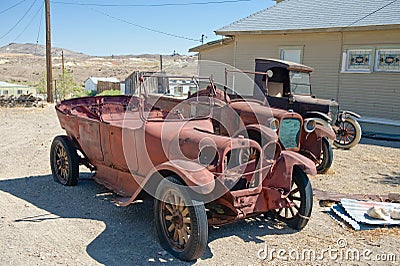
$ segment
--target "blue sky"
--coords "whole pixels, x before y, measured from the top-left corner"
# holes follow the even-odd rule
[[[205,42],[221,38],[212,31],[274,4],[273,0],[232,0],[237,2],[213,3],[209,2],[220,2],[224,0],[182,0],[150,1],[140,0],[136,1],[122,0],[109,1],[105,0],[51,0],[52,42],[54,46],[94,55],[108,55],[154,53],[171,54],[175,51],[181,54],[187,54],[189,48],[199,45],[198,41],[177,38],[131,25],[135,24],[148,28],[196,40],[200,40],[202,33],[208,37]],[[45,44],[45,31],[43,4],[43,0],[0,0],[0,47],[12,42],[23,43],[35,43],[39,33],[39,44]],[[211,4],[172,5],[168,6],[164,4],[206,3],[207,2]],[[152,6],[105,6],[101,5],[154,5]],[[32,5],[32,8],[18,24],[18,22]],[[22,1],[22,3],[6,11],[5,10]],[[95,6],[84,4],[97,4]],[[153,6],[161,4],[165,6]]]

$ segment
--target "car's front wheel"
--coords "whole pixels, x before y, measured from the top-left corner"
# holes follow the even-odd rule
[[[155,193],[154,208],[155,223],[158,236],[162,247],[176,257],[182,260],[188,261],[200,258],[206,249],[208,237],[208,223],[204,203],[192,200],[188,192],[189,188],[185,187],[183,183],[175,176],[169,176],[161,181]]]
[[[318,174],[322,174],[326,173],[331,166],[333,161],[333,152],[331,143],[325,138],[322,138],[321,149],[321,153],[320,158],[317,164],[316,163],[316,167]]]
[[[276,218],[284,222],[289,226],[295,229],[300,230],[305,227],[308,222],[311,215],[313,202],[313,194],[311,184],[305,172],[299,167],[295,166],[293,169],[292,178],[291,189],[289,193],[288,198],[292,205],[286,208],[277,209],[272,212]]]

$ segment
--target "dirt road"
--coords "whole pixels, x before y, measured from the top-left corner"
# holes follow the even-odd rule
[[[49,149],[53,137],[63,132],[59,125],[53,106],[42,109],[0,109],[0,265],[133,265],[173,263],[184,264],[162,250],[155,233],[152,201],[138,202],[124,208],[115,206],[110,199],[113,195],[105,188],[88,179],[89,173],[80,174],[82,179],[76,187],[64,187],[52,180],[49,162]],[[194,264],[200,265],[267,264],[271,265],[294,264],[341,264],[376,265],[400,264],[400,229],[385,229],[368,232],[356,232],[342,228],[323,212],[323,208],[318,206],[318,201],[314,198],[314,208],[310,222],[303,231],[297,232],[278,222],[262,217],[247,220],[218,228],[210,228],[208,247],[203,257]],[[400,142],[362,140],[363,143],[348,151],[334,149],[335,159],[331,170],[325,175],[310,177],[313,187],[325,190],[346,193],[385,194],[389,192],[400,192]],[[368,257],[352,258],[324,253],[323,250],[332,251],[358,250],[358,252],[371,251]],[[315,259],[300,258],[303,250],[316,251]],[[393,259],[389,254],[395,255],[396,262],[377,262],[372,260]],[[286,253],[277,254],[279,249]],[[296,251],[301,254],[296,258]]]

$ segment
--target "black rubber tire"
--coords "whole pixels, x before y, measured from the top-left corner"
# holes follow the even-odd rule
[[[285,211],[290,212],[290,207],[284,209],[274,210],[273,213],[276,218],[284,222],[289,226],[295,229],[300,230],[304,228],[308,222],[311,215],[313,203],[313,193],[311,184],[308,177],[302,169],[296,166],[293,168],[292,181],[292,185],[290,194],[288,199],[293,199],[292,191],[295,192],[297,186],[300,197],[300,205],[297,211],[293,216],[289,218],[282,215],[283,211],[285,215]],[[293,208],[296,209],[295,207],[291,207],[293,211]],[[298,193],[293,193],[294,194]]]
[[[323,174],[327,172],[331,166],[333,161],[333,151],[331,143],[325,138],[322,138],[321,145],[321,155],[320,162],[316,164],[316,167],[318,174]]]
[[[176,176],[168,176],[160,182],[155,194],[154,205],[154,213],[156,230],[161,246],[174,256],[182,260],[187,261],[196,260],[202,256],[207,246],[208,236],[208,224],[206,212],[203,202],[192,200],[188,192],[189,188],[185,189],[184,184]],[[167,204],[160,200],[164,198],[170,191],[177,193],[185,203],[184,209],[188,208],[188,215],[190,219],[190,236],[186,244],[181,248],[174,247],[172,233],[168,232],[166,219],[164,219],[163,206]],[[168,205],[172,208],[172,204]]]
[[[60,183],[66,186],[73,186],[77,185],[79,176],[79,157],[77,151],[75,147],[68,138],[67,136],[58,136],[53,139],[50,151],[50,161],[52,174],[55,181]],[[65,151],[65,160],[68,164],[65,168],[66,173],[61,173],[58,169],[60,159],[58,157],[57,151],[61,150]],[[63,162],[64,166],[66,164]]]
[[[354,119],[350,117],[349,117],[343,122],[339,122],[339,126],[340,128],[336,133],[336,138],[333,143],[334,146],[338,148],[345,149],[349,149],[353,147],[358,144],[361,138],[362,134],[362,130],[360,124]]]

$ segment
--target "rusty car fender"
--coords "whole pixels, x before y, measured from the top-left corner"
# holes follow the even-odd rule
[[[274,165],[270,175],[265,178],[263,182],[263,187],[269,187],[282,188],[284,194],[290,193],[291,181],[292,177],[293,167],[296,166],[300,167],[305,173],[313,175],[317,174],[315,163],[311,160],[296,152],[290,151],[282,151],[280,156],[276,161]]]
[[[142,190],[153,196],[161,180],[170,175],[176,175],[193,191],[200,195],[206,195],[211,193],[215,187],[214,175],[205,167],[193,161],[177,160],[172,160],[161,164],[152,169],[141,181],[139,187],[132,196],[114,201],[119,206],[127,206],[133,202]]]
[[[172,172],[182,179],[182,181],[194,191],[197,193],[204,195],[210,193],[214,190],[215,186],[214,174],[213,174],[204,166],[193,161],[182,160],[180,159],[176,159],[174,160],[168,161],[159,165],[150,173],[149,172],[148,179],[152,176],[157,172],[164,172],[162,171]]]
[[[293,166],[298,166],[306,173],[312,175],[316,175],[317,173],[316,167],[314,162],[311,160],[300,154],[296,152],[288,151],[282,151],[280,156],[277,162],[279,164],[282,158],[286,159],[284,160],[286,164],[286,170],[288,166],[291,169],[293,169]]]
[[[332,140],[336,139],[336,135],[331,126],[327,126],[319,124],[317,124],[315,129],[315,133],[316,133],[318,137],[325,137]]]

